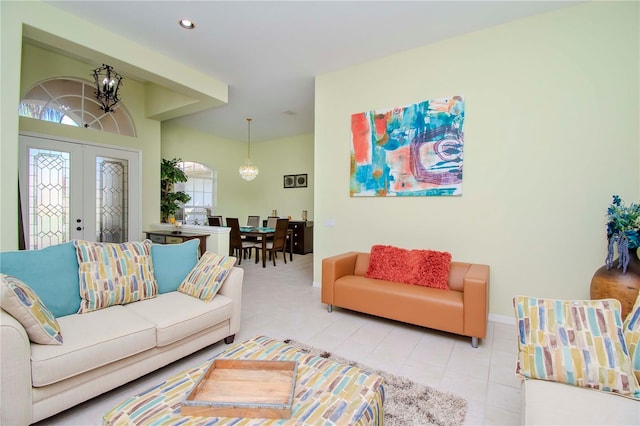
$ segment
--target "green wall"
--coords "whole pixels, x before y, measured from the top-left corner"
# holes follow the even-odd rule
[[[0,90],[0,250],[15,250],[18,246],[18,217],[17,194],[18,166],[18,130],[24,130],[111,145],[119,145],[142,150],[143,171],[142,227],[159,220],[159,193],[157,189],[160,155],[160,128],[159,121],[225,104],[228,98],[228,86],[223,82],[112,32],[40,1],[0,1]],[[83,130],[26,120],[19,120],[17,107],[25,84],[61,74],[85,78],[96,65],[107,62],[128,78],[123,91],[123,102],[134,119],[138,134],[137,138],[125,138],[108,134],[88,133]],[[70,60],[60,55],[47,55],[47,61],[26,51],[25,66],[33,68],[23,74],[22,65],[23,56],[22,47],[26,38],[51,51],[60,52],[69,57],[82,59]],[[157,102],[159,95],[165,102]],[[145,102],[153,102],[151,109]],[[144,117],[154,117],[155,121]]]
[[[20,131],[32,132],[77,141],[122,147],[140,151],[142,164],[141,174],[143,188],[157,188],[160,165],[160,122],[145,118],[144,85],[132,79],[125,79],[121,91],[121,102],[131,116],[136,130],[137,137],[130,137],[78,127],[56,124],[28,118],[20,117]],[[22,53],[21,96],[35,84],[48,78],[64,76],[84,79],[90,81],[91,69],[89,65],[32,45],[24,43]],[[148,225],[159,221],[159,191],[146,190],[141,194],[142,202],[141,210],[142,218],[142,226],[146,229]],[[131,239],[140,239],[143,235],[132,235]]]
[[[560,298],[588,298],[591,276],[604,262],[606,252],[605,215],[613,193],[630,202],[640,199],[639,64],[639,2],[590,2],[484,30],[317,77],[315,119],[315,198],[314,281],[321,281],[321,258],[352,250],[369,251],[372,244],[391,244],[409,248],[426,248],[450,251],[454,260],[491,265],[490,313],[512,317],[511,297],[518,294]],[[352,113],[416,103],[430,98],[465,95],[465,134],[463,196],[457,197],[349,198],[350,118]]]
[[[309,210],[308,220],[313,220],[313,135],[304,135],[255,143],[251,144],[251,160],[259,169],[259,174],[253,181],[247,182],[240,177],[238,169],[245,162],[247,154],[247,141],[234,141],[163,122],[162,129],[162,158],[180,158],[185,161],[198,161],[217,171],[218,192],[217,203],[213,211],[224,217],[238,217],[243,224],[248,215],[260,215],[264,220],[275,208],[280,216],[289,216],[300,221],[302,210]],[[308,188],[283,189],[283,175],[308,173]],[[254,122],[251,129],[254,133],[260,129]]]
[[[591,275],[603,263],[606,251],[605,214],[613,193],[630,202],[640,198],[639,6],[638,2],[590,2],[469,34],[317,77],[315,134],[252,144],[252,159],[260,168],[260,176],[252,182],[241,181],[236,172],[246,155],[246,144],[142,119],[140,88],[132,81],[124,102],[136,121],[139,138],[114,138],[107,134],[86,136],[98,143],[133,146],[143,151],[143,226],[159,219],[157,184],[160,157],[179,157],[201,161],[218,171],[219,191],[217,211],[224,216],[268,215],[272,209],[296,219],[305,208],[314,222],[314,281],[320,282],[321,258],[349,250],[369,250],[372,244],[381,243],[451,251],[454,259],[491,265],[491,313],[511,317],[511,297],[517,293],[548,297],[567,298],[588,297]],[[349,198],[350,114],[373,109],[406,105],[427,99],[461,94],[466,97],[464,191],[461,197],[383,198]],[[79,61],[52,57],[43,70],[21,74],[23,28],[28,25],[113,54],[113,34],[38,2],[0,2],[1,36],[0,159],[0,250],[17,248],[17,136],[20,129],[78,139],[86,137],[80,130],[17,118],[16,107],[25,84],[59,73],[87,77]],[[118,43],[118,50],[133,63],[183,73],[179,63],[167,68],[166,61],[132,43]],[[307,189],[282,189],[282,175],[308,172],[310,185]],[[201,76],[188,74],[203,87],[214,87]],[[42,60],[27,53],[25,61]]]
[[[241,180],[236,169],[245,161],[247,141],[231,141],[167,125],[161,128],[160,121],[146,118],[151,115],[164,116],[163,110],[171,111],[183,101],[194,105],[194,97],[202,104],[214,105],[226,100],[226,85],[212,78],[185,67],[121,37],[41,2],[1,2],[2,43],[0,72],[2,92],[1,102],[0,183],[0,250],[13,250],[17,248],[17,186],[18,132],[23,131],[100,144],[128,147],[142,151],[142,227],[159,222],[159,202],[158,179],[161,156],[207,161],[203,161],[218,171],[218,213],[241,218],[252,213],[265,217],[274,209],[297,220],[304,209],[309,210],[309,219],[313,220],[313,135],[306,135],[252,144],[252,158],[260,168],[260,176],[252,182]],[[57,46],[56,52],[73,46],[73,54],[86,54],[108,59],[115,49],[111,41],[117,42],[118,61],[134,73],[166,77],[161,83],[186,96],[181,97],[145,80],[127,79],[122,89],[123,103],[134,120],[138,137],[134,138],[17,117],[17,106],[21,95],[35,83],[51,77],[68,76],[89,79],[92,65],[52,51],[48,43]],[[310,187],[303,189],[282,189],[282,175],[308,172]],[[29,34],[45,40],[45,48],[22,42]],[[172,100],[168,105],[157,102],[159,93],[165,101]],[[145,63],[146,69],[130,68]]]
[[[0,250],[14,250],[18,248],[18,204],[17,200],[18,192],[18,119],[17,108],[20,98],[20,69],[22,38],[22,23],[14,14],[7,10],[8,2],[0,2],[0,26],[1,30],[0,45],[0,88],[1,92],[0,101]]]

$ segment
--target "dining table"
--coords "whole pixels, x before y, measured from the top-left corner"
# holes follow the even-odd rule
[[[240,226],[240,230],[241,236],[254,237],[258,237],[261,242],[262,265],[264,269],[266,266],[267,238],[275,236],[275,228],[271,227],[260,227]],[[289,245],[290,260],[293,261],[293,247],[292,240],[293,230],[288,228],[287,234]],[[258,256],[256,256],[256,263],[259,262]]]

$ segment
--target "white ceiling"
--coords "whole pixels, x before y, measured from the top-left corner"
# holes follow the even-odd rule
[[[521,18],[571,5],[578,1],[47,1],[52,5],[135,41],[229,84],[229,104],[175,119],[178,124],[227,138],[246,142],[246,117],[252,117],[252,142],[314,132],[314,76],[386,56],[402,51]],[[197,25],[194,30],[185,30],[178,26],[178,18],[190,18]]]

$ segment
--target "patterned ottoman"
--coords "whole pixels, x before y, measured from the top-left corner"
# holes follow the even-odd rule
[[[215,358],[274,360],[296,360],[298,364],[291,419],[269,419],[181,416],[180,411],[181,404],[201,375],[205,373],[212,360],[181,373],[119,404],[107,412],[103,418],[103,425],[183,425],[187,426],[216,425],[362,425],[382,425],[384,393],[382,377],[354,367],[309,354],[291,345],[267,337],[259,336],[245,342],[237,344],[220,354]]]

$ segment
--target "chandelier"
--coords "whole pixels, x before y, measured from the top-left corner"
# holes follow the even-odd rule
[[[239,172],[242,178],[248,181],[253,180],[259,173],[258,168],[251,163],[250,150],[250,126],[252,119],[247,117],[248,127],[248,156],[247,160],[245,164],[239,168]]]
[[[114,112],[113,108],[118,102],[120,100],[118,94],[123,77],[113,70],[113,67],[103,64],[102,67],[93,70],[96,88],[95,93],[96,98],[100,104],[100,108],[106,112]]]

